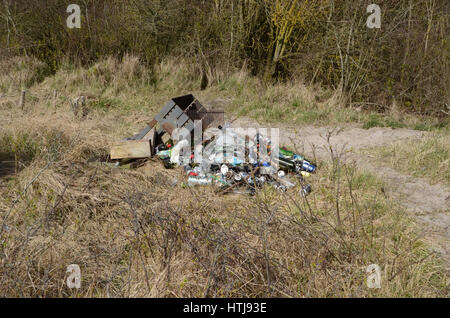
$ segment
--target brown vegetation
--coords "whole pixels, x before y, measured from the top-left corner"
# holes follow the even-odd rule
[[[40,83],[32,83],[24,111],[10,102],[0,103],[0,152],[18,168],[0,176],[0,296],[80,297],[84,296],[151,297],[324,297],[348,296],[361,297],[395,296],[412,297],[446,296],[448,292],[447,277],[439,259],[414,232],[414,226],[401,207],[383,195],[383,184],[373,176],[339,160],[339,149],[333,149],[328,162],[320,162],[320,172],[310,180],[315,190],[307,200],[298,195],[298,188],[284,195],[264,188],[253,198],[236,195],[220,196],[205,188],[186,188],[182,186],[184,175],[176,171],[165,170],[159,162],[151,161],[136,170],[122,169],[105,164],[109,144],[132,133],[147,120],[152,109],[159,106],[181,86],[193,85],[183,66],[172,61],[159,66],[158,84],[152,87],[145,67],[130,56],[120,61],[113,58],[101,61],[90,68],[65,68]],[[69,99],[85,91],[88,86],[99,99],[90,103],[90,112],[83,118],[75,117],[70,109]],[[373,263],[380,265],[382,272],[382,289],[367,289],[365,268]],[[70,263],[81,266],[82,286],[80,291],[66,287],[66,268]],[[124,107],[114,106],[114,99],[147,105],[124,112]],[[220,86],[212,86],[204,95],[220,91]],[[59,92],[55,102],[52,98],[55,87]]]

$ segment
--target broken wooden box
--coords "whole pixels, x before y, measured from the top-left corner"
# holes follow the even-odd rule
[[[111,159],[135,159],[151,157],[155,154],[155,147],[162,143],[166,134],[171,135],[175,128],[185,128],[193,139],[194,133],[194,124],[201,119],[202,132],[216,119],[210,111],[209,113],[192,94],[172,98],[145,128],[137,134],[124,140],[111,148]]]

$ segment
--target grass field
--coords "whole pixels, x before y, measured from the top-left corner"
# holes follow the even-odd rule
[[[53,76],[27,84],[29,97],[23,110],[17,108],[15,96],[0,101],[0,160],[14,163],[0,173],[0,207],[2,227],[0,231],[0,295],[34,297],[107,297],[341,297],[444,297],[448,295],[448,280],[441,261],[417,235],[412,221],[398,204],[384,197],[382,181],[350,164],[344,165],[337,160],[319,163],[319,171],[309,181],[314,190],[307,200],[298,195],[298,187],[283,195],[269,188],[260,189],[254,198],[238,195],[218,195],[209,188],[187,188],[183,186],[184,174],[177,170],[167,170],[154,158],[138,169],[121,169],[105,163],[111,144],[143,127],[155,112],[171,97],[192,92],[201,100],[219,98],[230,102],[229,110],[235,113],[269,121],[283,121],[321,125],[350,121],[363,124],[373,115],[343,107],[337,95],[300,85],[260,87],[260,83],[243,72],[213,84],[205,92],[197,89],[197,80],[189,77],[189,69],[171,60],[161,64],[154,76],[141,66],[136,58],[127,56],[123,61],[108,59],[86,69],[66,67]],[[74,117],[67,100],[86,90],[95,95],[85,118]],[[70,290],[65,286],[66,269],[69,264],[78,264],[82,272],[82,289]],[[368,289],[366,268],[371,264],[379,264],[382,272],[381,289]],[[5,88],[9,95],[15,95],[17,90]]]
[[[419,140],[412,140],[397,142],[389,146],[379,147],[366,150],[364,152],[374,155],[380,161],[385,163],[399,171],[407,173],[417,177],[423,177],[430,180],[434,183],[439,182],[450,185],[450,140],[448,134],[441,132],[436,132]]]

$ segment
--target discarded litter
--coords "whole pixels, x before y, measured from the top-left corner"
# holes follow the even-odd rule
[[[139,133],[122,141],[111,149],[111,159],[130,161],[136,159],[154,157],[159,158],[167,169],[182,167],[186,175],[187,182],[181,186],[214,186],[220,194],[228,192],[255,194],[256,189],[268,184],[283,192],[300,185],[301,189],[299,193],[302,197],[310,194],[312,189],[310,185],[305,183],[305,179],[311,176],[316,170],[316,165],[307,160],[302,156],[284,148],[278,148],[277,152],[273,152],[271,139],[258,132],[253,136],[242,135],[232,128],[229,123],[223,123],[218,113],[207,111],[193,95],[187,95],[174,98],[166,104],[157,116]],[[204,141],[204,134],[213,122],[217,122],[216,133]],[[173,186],[179,182],[174,180]]]

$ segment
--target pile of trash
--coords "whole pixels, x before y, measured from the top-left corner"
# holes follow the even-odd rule
[[[304,181],[316,170],[316,165],[307,160],[302,156],[286,149],[278,147],[278,142],[273,143],[268,137],[257,131],[253,136],[243,135],[231,127],[230,123],[223,124],[223,112],[217,112],[207,111],[191,94],[172,99],[148,125],[144,130],[134,136],[127,138],[111,149],[111,159],[118,160],[129,160],[153,157],[159,158],[167,169],[182,167],[187,175],[187,186],[214,186],[219,193],[233,192],[254,195],[257,189],[269,184],[280,191],[285,191],[297,185],[301,185],[300,195],[305,196],[311,192],[311,186]],[[215,121],[217,125],[211,137],[205,139],[205,132]]]

